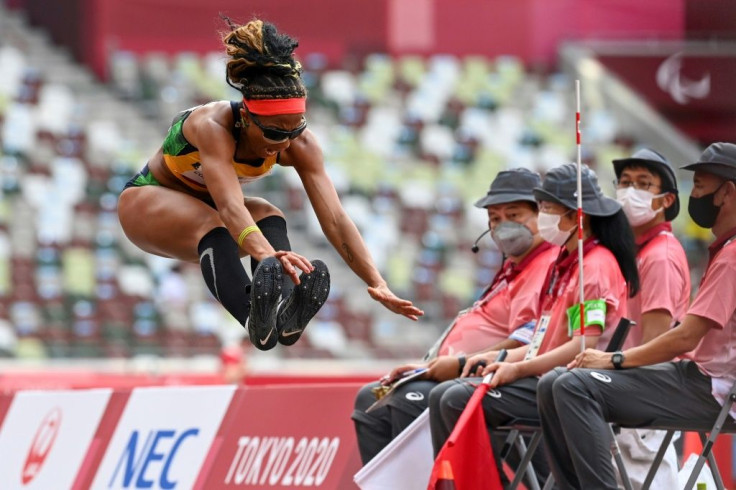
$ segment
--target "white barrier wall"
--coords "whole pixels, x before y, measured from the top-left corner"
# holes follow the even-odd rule
[[[187,387],[143,388],[134,390],[126,406],[98,469],[93,484],[93,488],[118,489],[143,488],[158,488],[167,489],[192,487],[206,458],[218,429],[228,408],[235,390],[235,386],[214,386],[210,387]]]
[[[7,489],[39,490],[71,488],[106,408],[112,389],[98,389],[98,390],[21,392],[15,395],[0,429],[0,488]]]

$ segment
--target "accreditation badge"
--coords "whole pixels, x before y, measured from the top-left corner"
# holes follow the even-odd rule
[[[550,322],[551,315],[548,312],[541,315],[537,323],[533,336],[526,354],[524,360],[528,360],[534,358],[537,354],[541,346]]]

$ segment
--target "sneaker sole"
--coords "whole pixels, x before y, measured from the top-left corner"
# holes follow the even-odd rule
[[[278,341],[283,345],[293,345],[300,337],[309,322],[316,314],[328,298],[330,287],[330,275],[326,264],[320,260],[315,260],[311,262],[314,267],[314,271],[300,276],[300,284],[294,288],[292,294],[287,300],[285,308],[290,307],[291,303],[296,303],[296,311],[282,324],[278,324]]]
[[[268,257],[260,262],[253,275],[253,282],[251,292],[251,308],[248,323],[248,328],[250,339],[254,346],[261,350],[270,350],[277,344],[277,333],[276,328],[277,312],[282,286],[282,267],[280,261],[274,257]]]

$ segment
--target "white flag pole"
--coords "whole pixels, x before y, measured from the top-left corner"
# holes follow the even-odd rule
[[[580,99],[580,81],[576,80],[575,84],[576,88],[576,131],[577,153],[577,204],[578,238],[578,258],[579,280],[580,320],[580,328],[581,352],[585,351],[585,340],[584,287],[583,258],[583,222],[582,199],[582,164],[581,149],[580,110],[581,106]]]

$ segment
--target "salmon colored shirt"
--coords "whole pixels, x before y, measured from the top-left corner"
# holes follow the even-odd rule
[[[627,318],[638,323],[630,329],[624,347],[628,348],[640,345],[643,335],[641,320],[642,314],[656,310],[664,310],[672,316],[672,326],[683,319],[689,305],[691,288],[689,267],[683,247],[672,233],[672,227],[668,221],[649,230],[636,241],[640,248],[637,254],[637,264],[640,280],[640,289],[636,296],[628,299]]]
[[[584,297],[586,301],[602,299],[606,302],[605,331],[596,325],[585,325],[585,336],[600,336],[596,348],[604,349],[620,320],[625,315],[627,300],[627,286],[614,256],[607,248],[599,244],[595,239],[589,238],[585,243],[583,263],[584,287]],[[579,303],[580,294],[579,289],[578,252],[569,253],[564,250],[558,263],[560,277],[551,297],[543,308],[542,315],[549,315],[549,323],[536,356],[552,350],[569,341],[567,309]],[[575,336],[580,335],[580,330],[575,330]]]
[[[732,229],[710,246],[710,261],[701,281],[699,290],[687,314],[695,315],[712,320],[717,325],[707,332],[695,349],[683,357],[693,360],[703,372],[713,378],[713,394],[721,403],[736,378],[736,229]],[[731,415],[736,418],[736,410],[732,410]]]
[[[473,306],[457,317],[450,332],[441,344],[439,355],[450,355],[462,353],[473,353],[496,344],[509,337],[524,343],[529,342],[535,321],[539,314],[540,293],[548,270],[558,255],[558,248],[544,241],[517,265],[507,260],[492,285]]]

